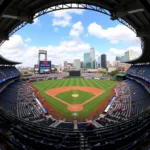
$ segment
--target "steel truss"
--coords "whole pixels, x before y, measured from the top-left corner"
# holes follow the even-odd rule
[[[45,14],[55,11],[65,9],[83,9],[90,10],[98,12],[105,14],[109,16],[111,16],[111,13],[107,10],[98,6],[87,4],[75,3],[72,3],[68,4],[62,4],[47,8],[41,11],[40,11],[33,16],[33,20],[34,19]],[[24,22],[22,23],[9,33],[9,37],[16,32],[22,28],[29,23],[25,22]],[[131,25],[121,18],[116,19],[121,23],[129,28],[134,32],[136,33],[136,31]],[[1,46],[4,42],[3,40],[0,44]]]

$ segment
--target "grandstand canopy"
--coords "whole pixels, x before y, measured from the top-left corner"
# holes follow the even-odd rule
[[[0,65],[13,65],[22,64],[19,62],[17,62],[9,60],[5,58],[1,55],[0,56]]]
[[[75,8],[92,10],[103,13],[107,15],[109,15],[112,20],[117,20],[128,27],[136,33],[139,38],[141,38],[141,45],[143,52],[142,56],[138,59],[128,62],[133,64],[136,63],[143,63],[150,62],[150,18],[150,0],[0,0],[0,45],[6,40],[8,40],[10,36],[23,27],[28,23],[32,24],[33,23],[33,19],[49,12],[51,12],[56,10],[67,9]],[[77,5],[72,5],[75,4]]]

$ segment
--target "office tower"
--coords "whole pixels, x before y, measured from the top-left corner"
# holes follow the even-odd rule
[[[137,58],[137,52],[133,51],[135,50],[130,50],[126,52],[125,53],[125,61],[129,61],[134,59]]]
[[[98,68],[101,68],[101,56],[99,56],[98,59]]]
[[[98,61],[95,60],[95,69],[99,68],[98,67]]]
[[[81,61],[81,68],[84,68],[84,63],[85,62]]]
[[[125,60],[125,56],[121,56],[121,62],[124,62]]]
[[[73,65],[75,68],[75,69],[79,70],[81,68],[81,64],[80,59],[74,59]]]
[[[116,61],[121,61],[121,57],[117,56],[116,57]]]
[[[91,68],[94,69],[95,69],[95,52],[94,48],[91,48],[90,51],[90,56]]]
[[[63,61],[62,64],[63,67],[67,67],[67,61]]]
[[[107,55],[103,54],[101,56],[101,68],[107,68],[107,63],[106,56]]]
[[[90,53],[84,53],[84,68],[91,68]]]

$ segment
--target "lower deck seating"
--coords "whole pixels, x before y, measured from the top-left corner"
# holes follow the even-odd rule
[[[2,126],[4,127],[0,129],[0,136],[9,141],[9,143],[13,144],[15,148],[18,148],[24,150],[39,150],[43,149],[46,150],[51,149],[53,150],[58,149],[56,150],[73,149],[80,150],[81,148],[81,137],[84,137],[85,142],[88,144],[88,149],[93,150],[101,149],[103,150],[112,149],[110,150],[123,149],[128,149],[128,148],[132,149],[136,146],[137,146],[145,139],[149,136],[150,136],[149,127],[150,129],[150,112],[148,111],[139,116],[123,123],[110,126],[104,128],[100,128],[92,131],[93,132],[80,131],[82,132],[70,131],[68,128],[67,130],[63,130],[52,128],[48,128],[24,121],[24,122],[20,121],[12,122],[11,116],[7,116],[3,114],[5,113],[0,113],[1,118],[0,119],[5,120],[10,122],[6,122],[7,126]],[[85,148],[84,146],[83,144],[83,148]]]
[[[72,123],[61,123],[56,127],[59,128],[63,128],[74,129],[74,124]]]
[[[20,118],[21,118],[46,125],[48,125],[48,126],[55,122],[55,121],[51,119],[52,118],[47,119],[41,108],[40,108],[38,103],[34,100],[33,95],[34,90],[32,88],[28,83],[24,82],[16,81],[8,86],[5,90],[0,93],[0,107],[1,107],[6,110]]]
[[[111,108],[110,108],[108,112],[107,117],[114,117],[116,121],[117,120],[119,121],[128,119],[131,117],[136,116],[143,112],[146,108],[147,109],[150,104],[150,100],[149,102],[150,96],[149,94],[143,86],[135,81],[129,80],[130,79],[123,81],[122,83],[117,86],[116,91],[116,99],[114,103]]]

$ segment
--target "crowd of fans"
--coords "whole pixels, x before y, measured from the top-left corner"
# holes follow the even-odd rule
[[[101,73],[81,73],[82,78],[83,77],[86,77],[99,78],[103,77],[103,74]]]
[[[130,74],[135,75],[140,77],[144,77],[148,79],[150,79],[150,65],[132,65],[126,72],[126,74]]]
[[[0,66],[0,80],[7,80],[7,79],[21,75],[19,71],[14,67],[12,66]]]
[[[123,82],[120,83],[116,88],[116,99],[107,113],[106,117],[113,117],[113,120],[115,117],[115,120],[125,120],[131,117],[136,116],[143,112],[150,104],[150,100],[149,102],[150,96],[149,94],[142,85],[134,81],[128,79]]]

